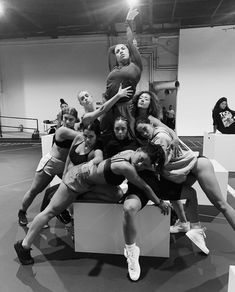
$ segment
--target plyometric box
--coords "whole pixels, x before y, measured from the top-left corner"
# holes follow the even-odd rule
[[[228,177],[228,171],[219,163],[215,160],[214,159],[210,159],[210,160],[213,165],[215,173],[215,175],[219,184],[222,195],[223,196],[226,201],[227,199],[227,195]],[[198,182],[195,182],[192,187],[196,190],[197,194],[198,202],[199,205],[212,205],[212,204],[208,199],[204,192],[202,190]]]
[[[235,266],[231,265],[230,264],[229,271],[229,276],[228,287],[228,291],[226,292],[234,292],[235,290]]]
[[[231,172],[235,172],[235,157],[234,153],[235,145],[235,134],[230,134],[232,135],[227,134],[211,133],[204,132],[203,143],[203,155],[204,155],[209,158],[217,160],[224,168]]]
[[[123,254],[124,248],[124,240],[122,227],[123,217],[123,205],[121,204],[98,203],[80,202],[76,202],[74,205],[74,219],[75,251],[80,252],[100,253],[109,254]],[[169,257],[169,245],[170,235],[169,231],[170,223],[170,215],[163,215],[158,207],[150,205],[148,205],[137,214],[137,229],[138,231],[137,244],[140,248],[142,256],[165,257]]]

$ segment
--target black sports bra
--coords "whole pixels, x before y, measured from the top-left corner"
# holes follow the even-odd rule
[[[92,151],[98,149],[102,150],[103,147],[101,142],[99,141],[97,141],[97,142],[93,149],[91,149],[88,153],[84,154],[80,154],[76,152],[76,148],[85,141],[81,141],[80,143],[73,145],[74,146],[70,149],[69,156],[71,161],[74,165],[78,165],[80,164],[88,161],[88,156],[91,152]]]
[[[55,134],[53,137],[53,144],[55,143],[58,147],[63,148],[69,149],[71,147],[73,140],[67,139],[63,141],[57,141],[55,137]]]
[[[84,154],[79,154],[75,151],[78,146],[82,143],[83,143],[83,141],[78,144],[76,144],[70,149],[69,156],[71,161],[74,165],[78,165],[82,163],[87,162],[89,153],[92,151],[92,150],[88,153]]]
[[[111,159],[113,158],[107,158],[104,167],[104,176],[107,184],[114,185],[116,186],[121,184],[125,179],[125,176],[113,173],[113,171],[111,169],[111,163],[116,162],[126,161],[128,162],[130,161],[124,158],[117,158]]]

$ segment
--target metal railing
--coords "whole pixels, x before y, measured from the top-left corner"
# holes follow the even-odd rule
[[[38,119],[34,118],[15,117],[5,116],[0,115],[0,137],[2,137],[2,128],[7,128],[18,129],[22,126],[22,129],[33,130],[33,135],[38,135],[39,133],[39,128]],[[21,125],[16,126],[12,125],[6,125],[2,124],[2,119],[11,119],[20,120],[35,121],[36,123],[36,127],[31,127]]]

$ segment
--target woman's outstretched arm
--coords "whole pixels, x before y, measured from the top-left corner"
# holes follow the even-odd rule
[[[86,113],[83,117],[83,119],[82,121],[84,125],[92,123],[92,122],[103,114],[109,111],[114,104],[121,98],[126,96],[127,97],[132,95],[133,90],[129,89],[131,88],[131,86],[125,87],[127,88],[122,88],[122,83],[119,88],[118,93],[115,95],[110,99],[103,104],[100,108],[95,110],[96,111]]]

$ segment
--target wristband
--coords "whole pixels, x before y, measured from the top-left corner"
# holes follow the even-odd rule
[[[156,206],[160,206],[163,202],[163,201],[164,200],[160,199],[158,204],[156,204]]]

